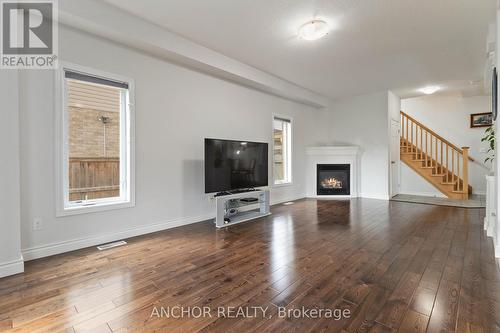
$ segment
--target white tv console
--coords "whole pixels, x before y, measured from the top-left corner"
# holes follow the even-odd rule
[[[225,195],[216,196],[216,216],[215,223],[217,228],[221,228],[258,218],[265,216],[270,215],[270,199],[269,190],[254,190],[256,191],[251,191]],[[256,198],[255,201],[246,202],[240,200],[246,198]],[[229,212],[231,209],[235,209],[234,213]],[[229,221],[225,220],[226,217]]]

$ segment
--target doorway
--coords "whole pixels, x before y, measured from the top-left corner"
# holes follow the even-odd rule
[[[390,196],[392,197],[399,194],[400,188],[400,124],[398,120],[391,119],[391,128],[390,167]]]

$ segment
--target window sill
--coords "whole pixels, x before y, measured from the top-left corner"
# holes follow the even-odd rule
[[[281,183],[273,184],[273,186],[271,187],[277,188],[282,187],[286,187],[293,186],[293,182],[290,182],[286,183]]]
[[[120,201],[116,202],[97,203],[93,205],[85,206],[67,207],[69,208],[59,209],[56,213],[56,217],[60,217],[83,214],[99,212],[112,210],[130,208],[135,206],[135,202],[131,201]]]

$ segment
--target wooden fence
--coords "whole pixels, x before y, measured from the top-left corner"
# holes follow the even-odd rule
[[[69,197],[70,201],[115,197],[120,195],[120,167],[119,158],[70,158],[69,163]]]

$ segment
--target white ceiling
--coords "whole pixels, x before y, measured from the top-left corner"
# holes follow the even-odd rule
[[[447,82],[481,82],[486,59],[486,40],[489,24],[495,20],[496,0],[260,0],[212,0],[208,1],[192,0],[104,0],[107,2],[211,49],[304,87],[332,98],[339,98],[390,89],[409,92],[424,85],[437,84],[446,86]],[[296,37],[297,28],[305,22],[314,18],[321,18],[327,21],[333,29],[325,38],[313,42],[301,40]]]

